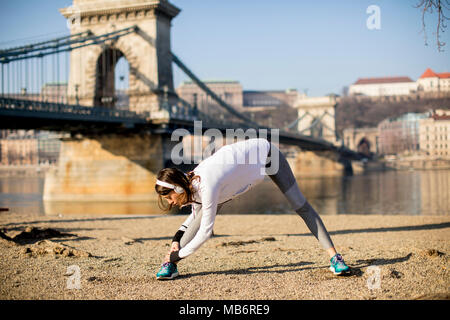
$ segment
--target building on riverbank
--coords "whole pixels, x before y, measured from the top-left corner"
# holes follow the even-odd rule
[[[379,96],[387,96],[408,95],[417,91],[417,83],[408,77],[383,77],[381,78],[361,78],[359,79],[349,87],[349,95]]]
[[[352,96],[383,97],[422,96],[432,94],[446,94],[450,93],[450,72],[444,72],[438,73],[429,68],[427,68],[423,74],[415,81],[406,76],[367,78],[360,78],[355,82],[349,86],[348,94]]]
[[[450,159],[450,110],[439,109],[434,111],[430,117],[419,120],[419,137],[420,149],[424,154],[431,158],[437,158]]]
[[[64,134],[46,131],[28,130],[1,130],[0,135],[0,165],[5,166],[29,166],[52,165],[56,163],[59,156],[60,144],[60,138],[64,136]]]
[[[33,130],[2,130],[2,137],[0,140],[0,164],[4,166],[15,165],[20,165],[24,166],[31,165],[36,165],[38,162],[38,143]]]
[[[417,90],[427,92],[450,92],[450,72],[436,73],[432,69],[428,68],[421,76],[417,81]]]
[[[419,137],[419,120],[424,119],[429,117],[429,112],[424,113],[407,113],[395,118],[388,118],[382,121],[378,124],[379,138],[379,148],[380,154],[389,155],[393,155],[409,153],[416,153],[420,150]]]
[[[230,80],[208,80],[203,82],[218,96],[227,103],[236,108],[242,108],[243,102],[243,90],[242,86],[238,81]],[[205,93],[197,84],[192,81],[184,81],[176,90],[176,91],[180,98],[186,101],[193,106],[196,105],[201,110],[208,109],[212,106],[217,104],[214,100]]]
[[[284,127],[293,121],[296,117],[295,103],[300,95],[296,89],[292,88],[285,90],[244,90],[239,81],[233,80],[205,80],[204,83],[220,98],[225,102],[257,123],[271,127]],[[213,116],[224,117],[223,109],[195,83],[191,81],[184,81],[176,90],[178,96],[193,106],[195,105],[201,111]]]
[[[386,164],[388,167],[396,169],[446,169],[450,168],[450,110],[439,109],[424,113],[408,113],[396,118],[392,118],[386,119],[379,124],[378,129],[379,129],[380,153],[385,156]]]

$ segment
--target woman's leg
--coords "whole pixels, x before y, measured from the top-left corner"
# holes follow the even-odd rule
[[[309,229],[318,240],[323,247],[329,253],[330,257],[334,256],[336,253],[333,243],[320,217],[317,213],[311,206],[301,192],[298,186],[294,175],[285,157],[276,146],[271,143],[268,157],[268,161],[271,160],[276,159],[276,157],[271,157],[275,152],[278,153],[278,171],[274,174],[269,175],[269,176],[282,192],[287,199],[294,210],[304,221]],[[265,166],[268,167],[269,163]],[[273,163],[271,165],[273,168]]]

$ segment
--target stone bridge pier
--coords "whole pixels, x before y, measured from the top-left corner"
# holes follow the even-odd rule
[[[156,201],[156,194],[154,188],[158,171],[171,164],[171,152],[174,142],[170,140],[170,136],[166,135],[136,134],[128,135],[109,134],[79,138],[67,139],[62,142],[58,164],[46,174],[44,186],[44,201]]]
[[[337,155],[331,152],[325,151],[299,151],[292,157],[288,157],[287,159],[294,173],[297,178],[307,178],[330,177],[337,177],[342,176],[352,171],[352,169],[350,161],[345,162],[339,161]]]

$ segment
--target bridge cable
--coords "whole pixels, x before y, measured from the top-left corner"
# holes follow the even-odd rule
[[[294,121],[289,124],[285,127],[283,128],[286,129],[290,129],[306,116],[311,114],[308,113],[310,112],[306,112],[301,116],[299,117]]]
[[[190,71],[190,69],[185,66],[177,56],[173,53],[171,53],[173,62],[179,67],[206,93],[217,102],[220,106],[224,108],[232,114],[257,128],[262,128],[261,126],[245,116],[240,113],[232,107],[230,106],[221,99],[210,89]],[[311,138],[300,133],[295,133],[295,137],[310,140]],[[288,136],[287,135],[291,136],[292,134],[287,133],[280,129],[280,135]],[[333,144],[328,142],[328,147],[333,149],[335,148]],[[313,140],[309,142],[315,143]]]
[[[27,59],[35,57],[40,57],[44,55],[48,55],[70,51],[84,47],[104,43],[109,40],[114,40],[126,35],[136,32],[138,26],[134,26],[97,36],[93,35],[82,38],[61,43],[56,39],[49,42],[53,42],[57,41],[58,45],[50,45],[42,47],[34,48],[33,47],[27,50],[23,49],[23,47],[19,48],[19,51],[9,52],[0,51],[0,63],[7,63],[13,61]],[[41,50],[40,52],[35,54],[30,54],[30,53]],[[51,51],[52,48],[55,51]]]
[[[251,125],[255,126],[256,128],[260,128],[261,126],[247,117],[242,114],[226,103],[219,97],[191,72],[191,70],[185,66],[177,56],[173,53],[171,53],[172,57],[172,61],[181,69],[206,93],[222,107],[235,116]]]
[[[91,34],[91,31],[88,30],[83,32],[72,35],[65,36],[58,38],[53,39],[42,42],[31,44],[15,47],[14,47],[7,49],[0,50],[0,55],[7,54],[5,53],[17,52],[23,50],[29,50],[34,47],[42,46],[42,45],[54,42],[58,40],[65,40],[70,38],[84,35],[87,36]]]
[[[67,52],[88,46],[102,44],[109,40],[114,40],[126,35],[137,31],[137,26],[127,28],[98,36],[84,36],[80,35],[76,40],[73,36],[64,37],[64,39],[59,38],[38,44],[5,50],[0,50],[0,62],[2,65],[2,71],[4,74],[4,69],[3,64],[7,64],[9,74],[11,70],[11,65],[7,62],[16,61],[19,63],[14,66],[19,69],[19,72],[14,72],[17,82],[20,96],[20,88],[22,84],[22,78],[23,74],[22,70],[23,60],[35,58],[41,58],[42,79],[45,80],[46,75],[45,60],[45,56],[49,55],[53,55],[51,58],[55,59],[54,55],[63,52]],[[219,104],[219,106],[226,110],[231,114],[242,120],[246,123],[258,128],[264,128],[254,121],[236,110],[217,95],[211,89],[192,73],[190,69],[186,67],[176,55],[170,53],[172,57],[172,61],[187,75],[209,96]],[[292,134],[285,132],[280,132],[281,135],[288,139],[294,139],[300,142],[300,139],[307,144],[307,148],[332,149],[337,149],[333,144],[308,137],[301,134]],[[59,56],[58,63],[56,77],[58,81],[60,76],[59,67]],[[50,68],[53,74],[56,68],[53,64]],[[80,66],[80,80],[81,78],[81,63]],[[79,57],[81,60],[81,51]],[[10,81],[7,81],[9,87]],[[42,85],[46,82],[42,81]],[[29,63],[25,62],[26,66]]]

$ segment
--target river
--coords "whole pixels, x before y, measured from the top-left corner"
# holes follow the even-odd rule
[[[319,213],[324,215],[343,214],[421,215],[450,215],[450,170],[412,171],[395,171],[373,172],[360,175],[332,178],[312,178],[297,180],[300,188],[308,200]],[[0,181],[0,208],[9,208],[9,212],[37,215],[74,215],[81,214],[104,215],[132,215],[161,214],[156,202],[44,202],[42,198],[44,179],[40,177],[2,177]],[[224,205],[220,214],[234,214],[245,213],[249,214],[264,213],[272,214],[293,213],[284,197],[271,180],[267,179],[242,196]]]

